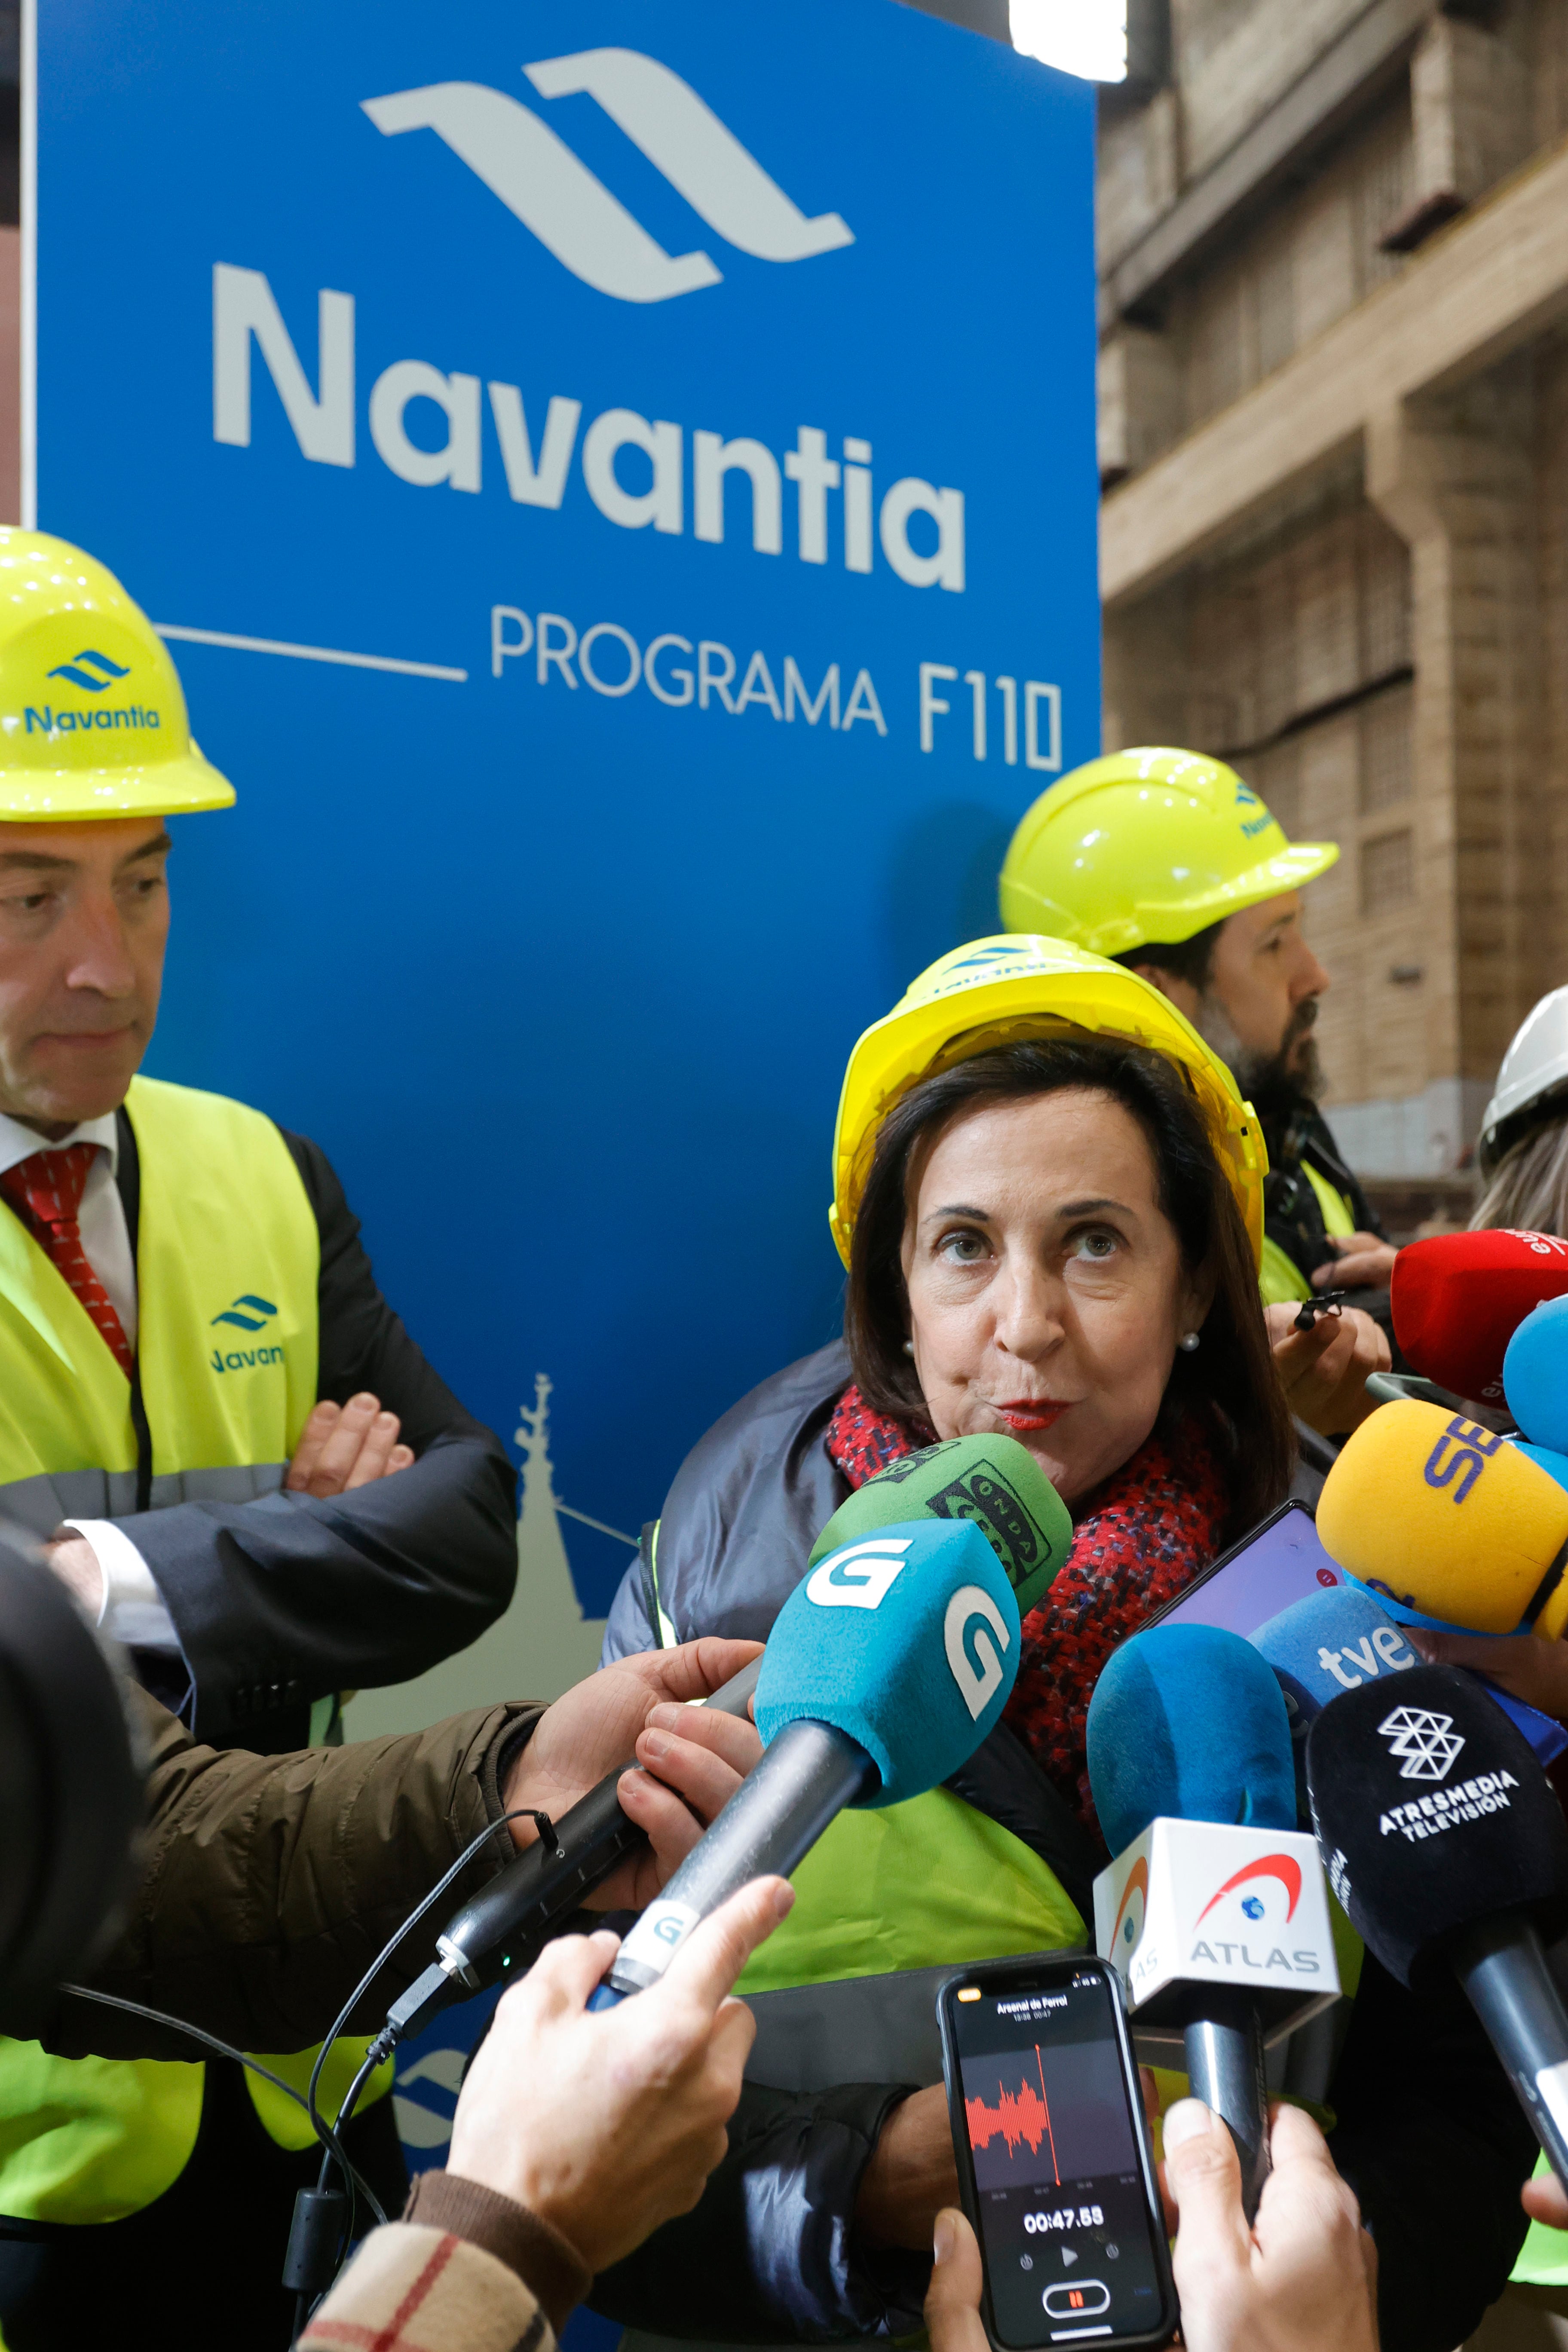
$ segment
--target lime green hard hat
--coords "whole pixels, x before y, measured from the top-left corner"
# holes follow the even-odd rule
[[[1260,797],[1229,766],[1202,754],[1165,746],[1120,751],[1072,771],[1035,801],[1014,834],[1000,877],[1001,919],[1007,932],[1047,933],[1107,957],[1120,956],[1147,942],[1177,944],[1246,907],[1299,888],[1325,872],[1340,855],[1335,843],[1290,844]]]
[[[66,541],[35,531],[0,528],[0,822],[47,823],[177,814],[228,806],[236,798],[233,787],[207,762],[191,739],[183,689],[172,658],[150,622],[107,568]]]

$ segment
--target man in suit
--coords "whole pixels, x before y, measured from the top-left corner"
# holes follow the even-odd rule
[[[168,923],[166,817],[232,803],[234,793],[190,741],[183,695],[166,649],[113,577],[80,551],[33,532],[0,530],[0,1516],[32,1528],[89,1615],[130,1650],[142,1680],[206,1743],[279,1752],[331,1734],[340,1691],[406,1679],[476,1639],[506,1608],[515,1574],[513,1473],[498,1439],[462,1410],[380,1295],[342,1190],[320,1148],[236,1101],[136,1076],[156,1019]],[[11,2352],[51,2344],[49,2280],[62,2263],[101,2273],[105,2326],[121,2326],[144,2293],[170,2322],[195,2147],[229,2186],[233,2301],[225,2342],[243,2343],[248,2266],[274,2284],[294,2188],[307,2170],[285,2102],[252,2104],[231,2068],[55,2059],[30,2045],[0,2042],[0,2317]],[[385,2106],[364,2118],[385,2165],[399,2162]]]

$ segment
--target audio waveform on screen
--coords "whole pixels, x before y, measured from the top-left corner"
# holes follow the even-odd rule
[[[1011,2158],[1025,2143],[1038,2156],[1043,2143],[1049,2143],[1051,2163],[1059,2187],[1060,2179],[1048,2102],[1045,2090],[1040,2050],[1037,2044],[1035,2050],[1039,2084],[1038,2095],[1025,2074],[1016,2093],[999,2079],[996,2105],[992,2106],[982,2097],[966,2097],[965,2111],[972,2148],[977,2153],[995,2139],[1003,2139]]]

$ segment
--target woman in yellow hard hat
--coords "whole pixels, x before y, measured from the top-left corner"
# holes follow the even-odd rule
[[[748,2084],[731,2128],[731,2149],[695,2210],[595,2283],[596,2310],[658,2335],[764,2343],[899,2336],[918,2328],[936,2212],[957,2199],[950,2125],[931,2022],[938,1971],[989,1958],[1089,1943],[1092,1879],[1105,1861],[1084,1773],[1084,1714],[1105,1656],[1286,1494],[1291,1434],[1257,1288],[1265,1160],[1252,1116],[1224,1066],[1167,998],[1122,967],[1051,938],[1001,936],[944,956],[856,1045],[845,1080],[835,1143],[832,1231],[849,1269],[846,1339],[776,1375],[731,1409],[690,1454],[611,1612],[606,1657],[710,1633],[766,1637],[823,1525],[856,1486],[934,1439],[1004,1430],[1030,1448],[1074,1515],[1074,1540],[1041,1605],[1027,1613],[1016,1686],[997,1728],[946,1785],[901,1805],[841,1813],[795,1874],[796,1906],[739,1989],[777,1995],[763,2081]],[[1384,2339],[1395,2352],[1441,2352],[1501,2287],[1531,2136],[1471,2015],[1407,1994],[1367,1958],[1350,2037],[1331,2080],[1321,2042],[1291,2085],[1339,2109],[1331,2149],[1375,2226],[1384,2284]],[[1437,2175],[1474,2189],[1475,2242],[1456,2252]],[[1416,2111],[1426,2081],[1460,2099]]]
[[[844,1082],[835,1143],[832,1232],[849,1269],[846,1339],[775,1376],[728,1414],[689,1456],[610,1618],[606,1656],[717,1631],[765,1637],[824,1523],[854,1487],[934,1439],[1005,1431],[1030,1448],[1078,1520],[1073,1549],[1042,1604],[1026,1619],[1024,1658],[1004,1725],[953,1790],[838,1821],[799,1874],[796,1911],[752,1986],[810,1985],[1088,1941],[1091,1877],[1105,1860],[1087,1786],[1083,1725],[1092,1685],[1108,1653],[1287,1494],[1292,1454],[1289,1412],[1271,1365],[1257,1286],[1265,1162],[1253,1120],[1224,1066],[1161,993],[1103,958],[1052,940],[995,938],[944,956],[857,1044]],[[910,2102],[882,2134],[895,2089],[831,2090],[842,2135],[817,2172],[801,2245],[773,2248],[762,2305],[704,2320],[704,2333],[765,2336],[916,2326],[919,2303],[874,2309],[841,2256],[852,2221],[888,2249],[925,2247],[952,2160],[940,2092]],[[684,2333],[646,2285],[662,2258],[657,2244],[600,2303],[612,2315]]]

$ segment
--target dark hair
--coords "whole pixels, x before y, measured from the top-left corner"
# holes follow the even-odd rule
[[[923,1419],[927,1408],[908,1351],[909,1305],[901,1262],[911,1169],[958,1116],[980,1107],[1068,1090],[1098,1091],[1121,1104],[1139,1123],[1155,1160],[1157,1203],[1174,1229],[1188,1274],[1207,1268],[1217,1281],[1198,1350],[1178,1351],[1156,1424],[1173,1438],[1188,1415],[1203,1422],[1228,1489],[1227,1541],[1284,1500],[1294,1463],[1290,1414],[1270,1354],[1251,1247],[1230,1185],[1212,1146],[1200,1108],[1174,1064],[1149,1048],[1088,1034],[1016,1042],[977,1054],[912,1087],[883,1119],[854,1230],[845,1330],[857,1384],[872,1409],[904,1420]]]
[[[1173,943],[1150,941],[1110,959],[1134,971],[1141,966],[1152,966],[1194,987],[1200,994],[1205,992],[1212,983],[1215,951],[1224,918],[1184,940]]]

